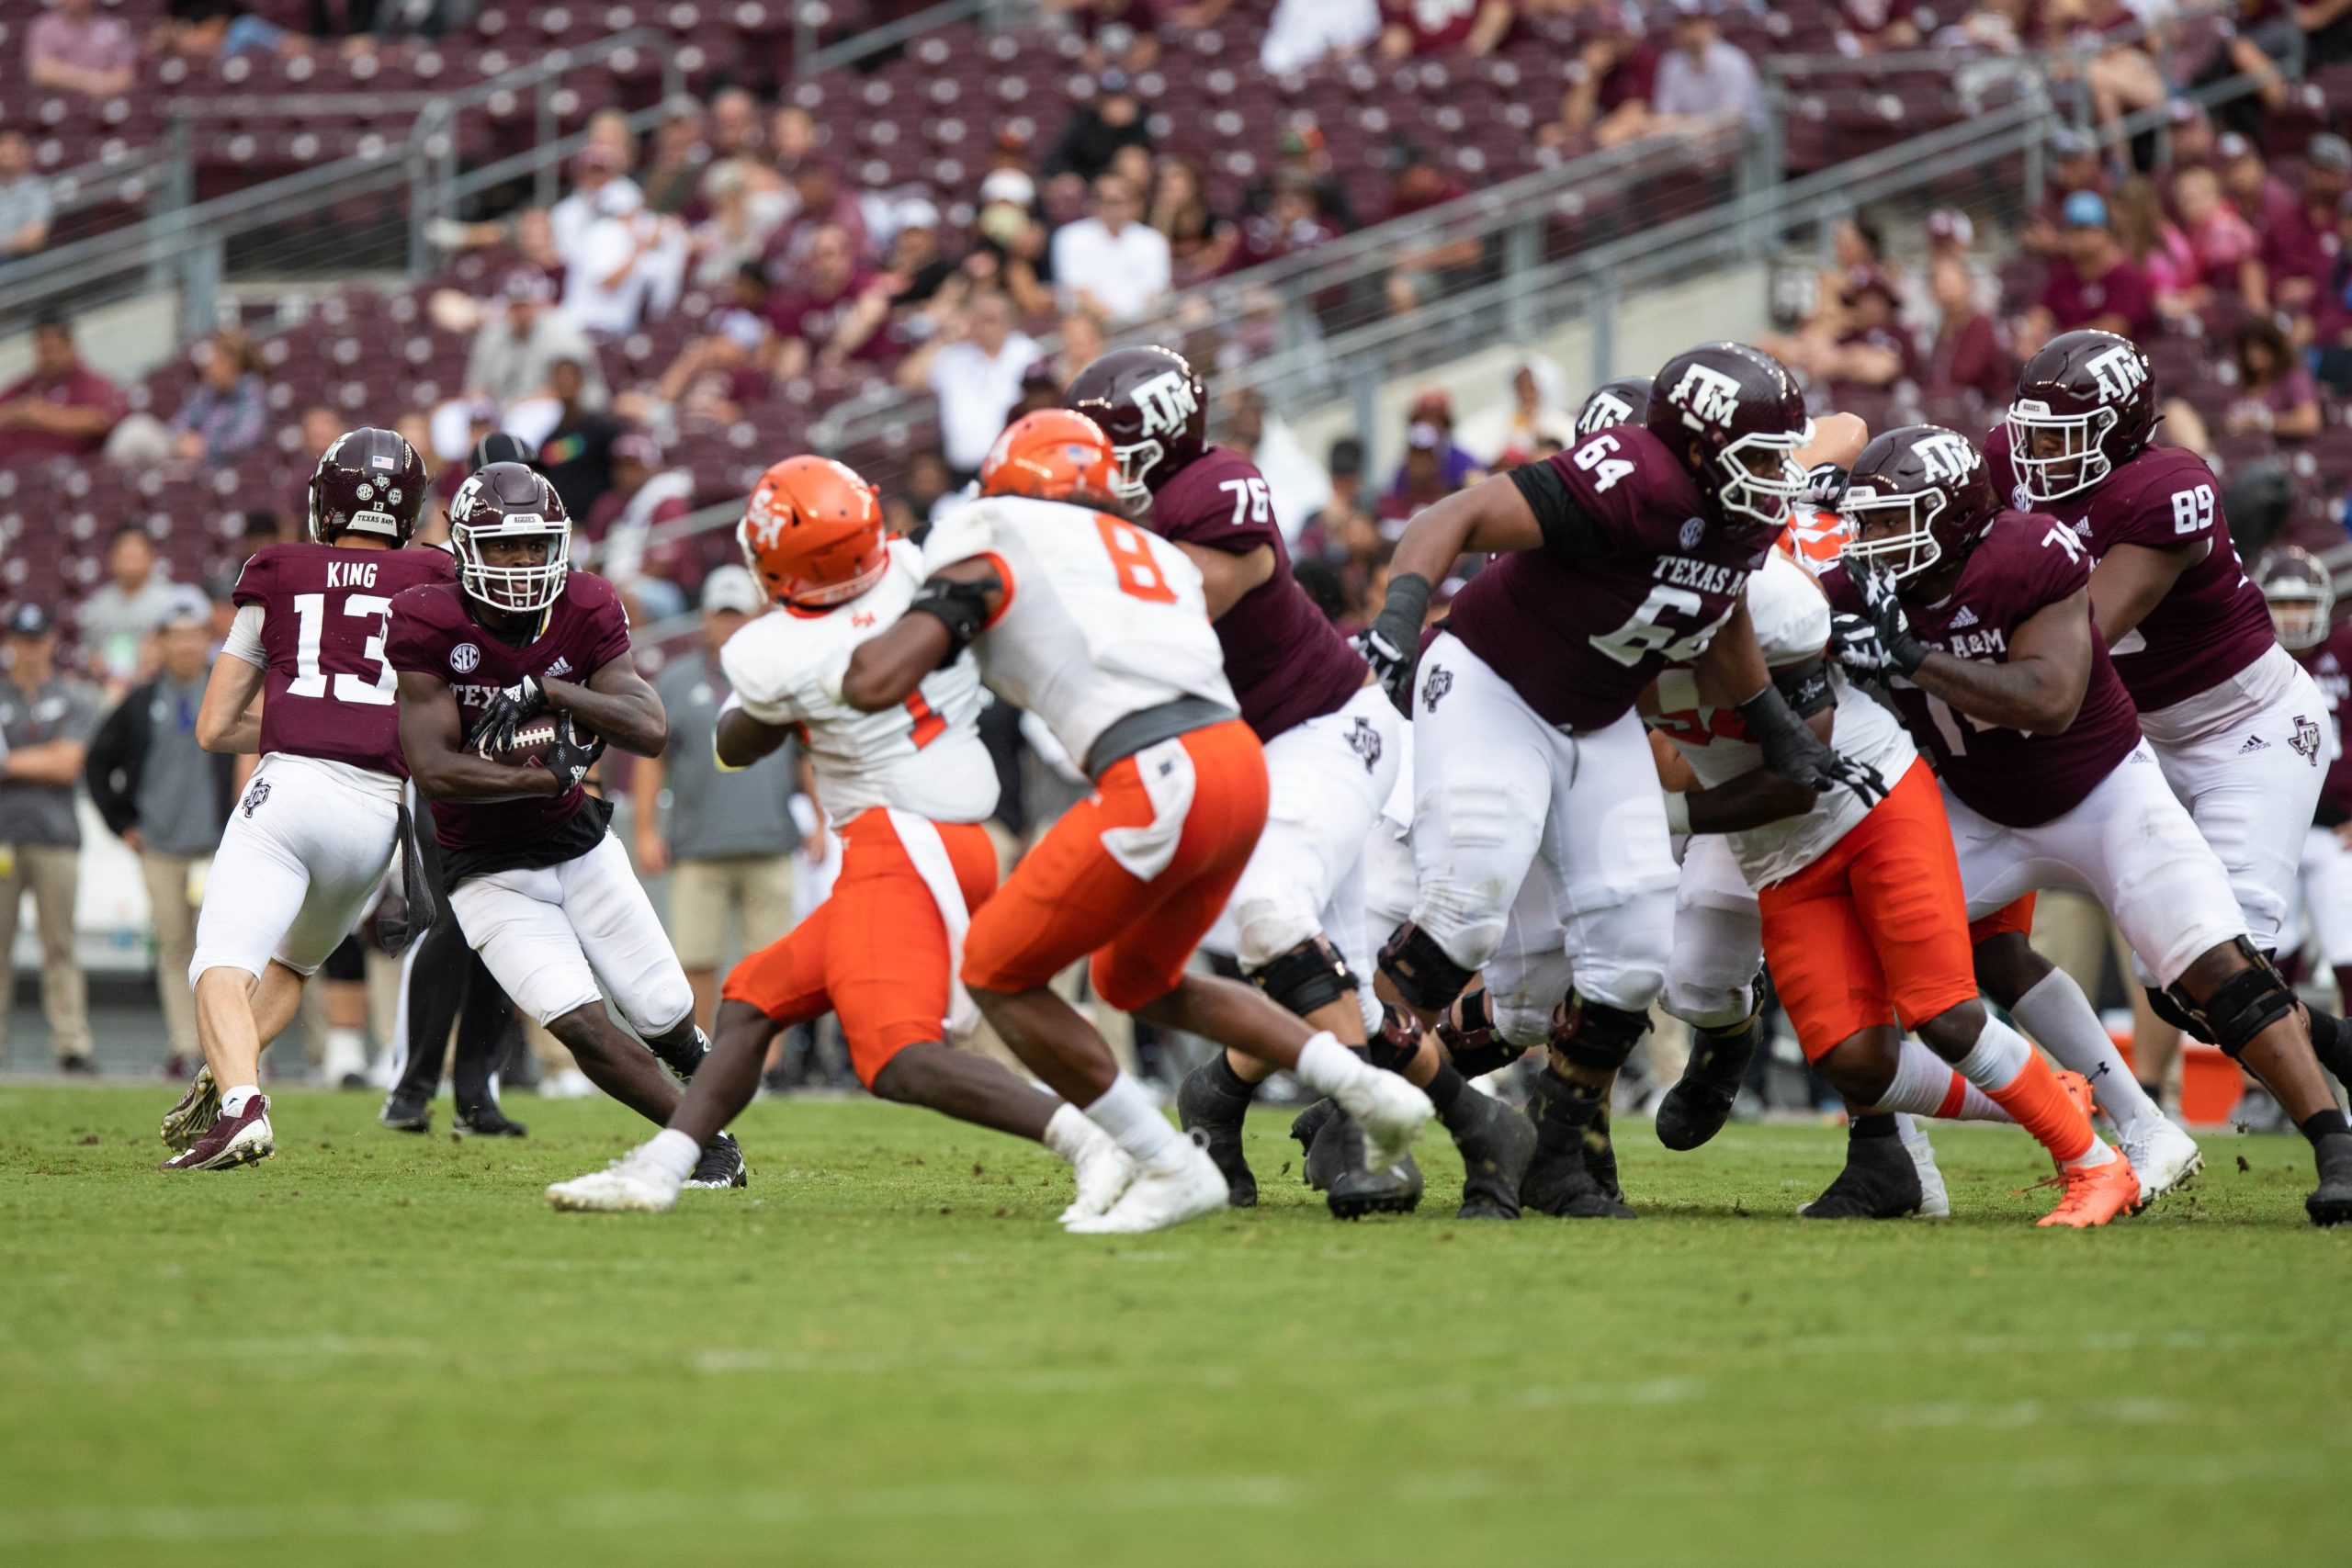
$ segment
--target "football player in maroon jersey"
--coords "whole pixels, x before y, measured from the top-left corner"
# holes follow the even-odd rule
[[[2072,528],[2050,515],[2001,510],[1965,437],[1935,426],[1910,426],[1877,437],[1856,462],[1842,507],[1854,533],[1848,561],[1822,578],[1836,609],[1840,656],[1849,668],[1881,678],[1915,736],[1933,754],[1946,796],[1972,920],[1991,918],[2043,886],[2078,886],[2098,897],[2174,1003],[2269,1087],[2313,1145],[2320,1180],[2306,1207],[2319,1225],[2352,1222],[2352,1135],[2312,1054],[2292,992],[2248,935],[2222,866],[2167,784],[2092,615],[2090,557]],[[1995,999],[2016,1010],[2000,974],[1979,962],[1980,979]],[[2143,1126],[2118,1120],[2128,1151]]]
[[[1380,1005],[1372,991],[1364,915],[1363,850],[1398,774],[1401,719],[1359,654],[1296,583],[1263,475],[1240,453],[1205,441],[1206,396],[1199,377],[1179,353],[1154,346],[1115,349],[1078,372],[1064,400],[1104,430],[1119,462],[1119,490],[1132,518],[1174,544],[1201,570],[1208,608],[1242,716],[1264,747],[1271,790],[1267,825],[1205,948],[1236,959],[1241,975],[1291,1011],[1358,1048],[1380,1029]],[[1534,1139],[1525,1122],[1488,1097],[1448,1092],[1453,1083],[1432,1087],[1432,1099],[1463,1151],[1467,1179],[1463,1217],[1512,1217]],[[1188,1075],[1177,1098],[1182,1126],[1202,1132],[1238,1207],[1255,1204],[1258,1188],[1242,1150],[1243,1114],[1270,1066],[1227,1050]],[[1408,1210],[1419,1200],[1419,1172],[1372,1172],[1363,1166],[1361,1132],[1327,1106],[1306,1119],[1308,1179],[1324,1190],[1335,1216]]]
[[[198,742],[212,752],[261,753],[261,760],[232,815],[215,860],[215,895],[204,904],[190,968],[205,1066],[161,1126],[164,1141],[179,1151],[164,1169],[223,1169],[274,1153],[267,1099],[257,1090],[260,1046],[292,1020],[304,982],[354,929],[408,832],[391,671],[384,659],[390,602],[408,587],[447,581],[450,562],[437,551],[409,549],[428,485],[423,460],[397,433],[370,427],[344,434],[322,455],[309,485],[305,542],[267,547],[247,560],[232,595],[238,610],[221,658],[214,663],[197,721]]]
[[[1564,452],[1436,502],[1411,521],[1393,558],[1387,599],[1363,646],[1395,696],[1414,703],[1416,904],[1378,956],[1383,990],[1427,1027],[1443,1021],[1457,1068],[1487,1071],[1485,1055],[1549,1044],[1533,1106],[1540,1146],[1521,1188],[1521,1201],[1546,1213],[1627,1217],[1603,1118],[1610,1085],[1642,1033],[1663,981],[1677,877],[1660,786],[1634,700],[1669,661],[1692,661],[1729,692],[1775,773],[1817,790],[1843,786],[1883,795],[1885,784],[1843,761],[1796,716],[1771,681],[1744,603],[1744,584],[1772,547],[1806,481],[1796,461],[1811,428],[1797,387],[1783,367],[1752,347],[1721,342],[1679,354],[1658,372],[1644,423],[1603,426]],[[1497,556],[1455,598],[1437,637],[1418,656],[1430,589],[1465,551]],[[1487,990],[1462,995],[1482,970]]]
[[[2164,774],[2223,864],[2255,947],[2276,953],[2292,904],[2304,834],[2325,783],[2325,702],[2308,673],[2278,644],[2262,594],[2243,570],[2220,509],[2216,477],[2195,453],[2153,444],[2158,414],[2151,364],[2142,349],[2114,333],[2086,330],[2060,334],[2026,363],[2009,415],[1985,446],[1996,487],[2013,504],[2054,515],[2072,528],[2091,558],[2093,611]],[[2352,1035],[2334,1015],[2308,1015],[2313,1048],[2339,1077],[2352,1076]],[[2160,987],[2150,987],[2150,1003],[2169,1021],[2202,1039],[2201,1025]],[[2137,1085],[2100,1084],[2125,1103],[2110,1112],[2136,1113]],[[2073,982],[2054,970],[2041,985],[2073,990]],[[2067,998],[2064,1014],[2079,1027],[2086,1011]],[[2015,942],[2007,954],[2024,963],[2023,942]]]
[[[509,996],[567,1046],[589,1078],[659,1126],[667,1123],[680,1095],[662,1066],[688,1078],[708,1048],[692,1016],[692,990],[619,841],[607,831],[610,807],[582,785],[607,742],[639,755],[659,755],[669,734],[661,700],[634,668],[626,614],[608,582],[569,568],[571,524],[559,495],[539,474],[518,463],[495,462],[469,476],[448,506],[458,581],[409,590],[394,600],[388,659],[399,680],[400,740],[420,793],[430,801],[450,903],[472,947]],[[706,1146],[690,1186],[741,1186],[745,1179],[740,1149],[723,1132]],[[510,754],[522,727],[543,715],[552,718],[553,741],[535,761]],[[650,1055],[611,1020],[599,984],[650,1047]]]
[[[2336,740],[2313,819],[2306,833],[2298,885],[2300,907],[2308,913],[2318,962],[2331,968],[2342,999],[2352,1004],[2352,750],[2342,746],[2342,737],[2352,721],[2352,622],[2334,623],[2335,595],[2329,570],[2307,551],[2288,545],[2271,549],[2253,574],[2267,601],[2279,643],[2309,671],[2331,711],[2330,728]],[[2285,930],[2290,940],[2298,935],[2298,923],[2291,915]]]

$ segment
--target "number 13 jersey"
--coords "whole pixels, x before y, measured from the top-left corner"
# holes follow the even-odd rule
[[[991,561],[1002,581],[1003,603],[974,646],[985,683],[1005,699],[1040,717],[1072,758],[1083,764],[1102,733],[1126,716],[1191,696],[1239,711],[1224,670],[1221,645],[1209,621],[1199,571],[1177,547],[1111,514],[1069,503],[999,496],[960,506],[936,524],[923,545],[926,573],[976,557]]]
[[[454,581],[453,560],[445,551],[428,547],[375,549],[303,543],[269,546],[247,559],[232,595],[240,612],[226,650],[266,671],[259,750],[334,761],[397,779],[408,777],[398,730],[397,683],[385,649],[392,597],[409,587]]]
[[[1615,424],[1584,436],[1573,448],[1510,473],[1549,542],[1578,517],[1589,520],[1608,548],[1600,556],[1545,547],[1497,557],[1453,601],[1446,627],[1506,680],[1540,716],[1562,729],[1591,732],[1617,721],[1666,665],[1695,660],[1739,602],[1749,575],[1763,564],[1781,530],[1740,520],[1708,521],[1696,486],[1674,454],[1644,428]]]

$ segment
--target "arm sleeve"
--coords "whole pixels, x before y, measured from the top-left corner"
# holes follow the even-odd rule
[[[266,669],[268,662],[263,641],[263,631],[266,611],[259,604],[244,604],[238,608],[222,649],[224,655],[235,658],[256,668]]]
[[[1609,554],[1609,542],[1600,523],[1576,492],[1557,457],[1537,463],[1525,464],[1510,471],[1509,478],[1528,503],[1541,529],[1546,550],[1576,558],[1593,558]]]

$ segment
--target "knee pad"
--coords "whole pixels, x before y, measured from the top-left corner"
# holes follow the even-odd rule
[[[1646,1011],[1636,1012],[1589,1000],[1572,989],[1553,1014],[1549,1044],[1574,1066],[1594,1072],[1612,1072],[1622,1067],[1651,1023]]]
[[[1744,982],[1736,985],[1710,985],[1669,973],[1662,998],[1666,1011],[1693,1028],[1712,1032],[1736,1032],[1758,1011],[1755,985]]]
[[[1439,1021],[1435,1030],[1457,1069],[1466,1077],[1476,1077],[1498,1071],[1518,1060],[1527,1048],[1502,1038],[1497,1032],[1488,1006],[1489,994],[1482,989],[1463,997]]]
[[[2207,1044],[2214,1043],[2213,1036],[2200,1019],[2169,991],[2153,985],[2143,986],[2143,992],[2155,1016],[2195,1040]]]
[[[2245,936],[2235,938],[2235,949],[2251,965],[2224,980],[2202,1005],[2193,1002],[2177,982],[2170,993],[2210,1033],[2204,1035],[2234,1060],[2268,1026],[2295,1010],[2296,998],[2274,965]]]
[[[1422,928],[1411,921],[1400,926],[1379,953],[1378,965],[1408,1004],[1428,1011],[1442,1010],[1461,994],[1476,973],[1475,968],[1456,964]]]
[[[1374,1066],[1385,1071],[1401,1072],[1419,1052],[1419,1032],[1412,1018],[1392,1008],[1384,1008],[1380,1027],[1371,1034],[1366,1049],[1366,1055]]]
[[[1246,978],[1279,1004],[1301,1018],[1337,1000],[1351,997],[1357,986],[1356,977],[1329,940],[1318,934],[1243,973]]]

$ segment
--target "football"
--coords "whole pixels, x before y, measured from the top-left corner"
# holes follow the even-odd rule
[[[486,743],[477,748],[479,754],[491,761],[526,766],[542,764],[557,744],[559,720],[555,715],[541,715],[528,720],[517,728],[510,743],[503,747],[491,747]]]

